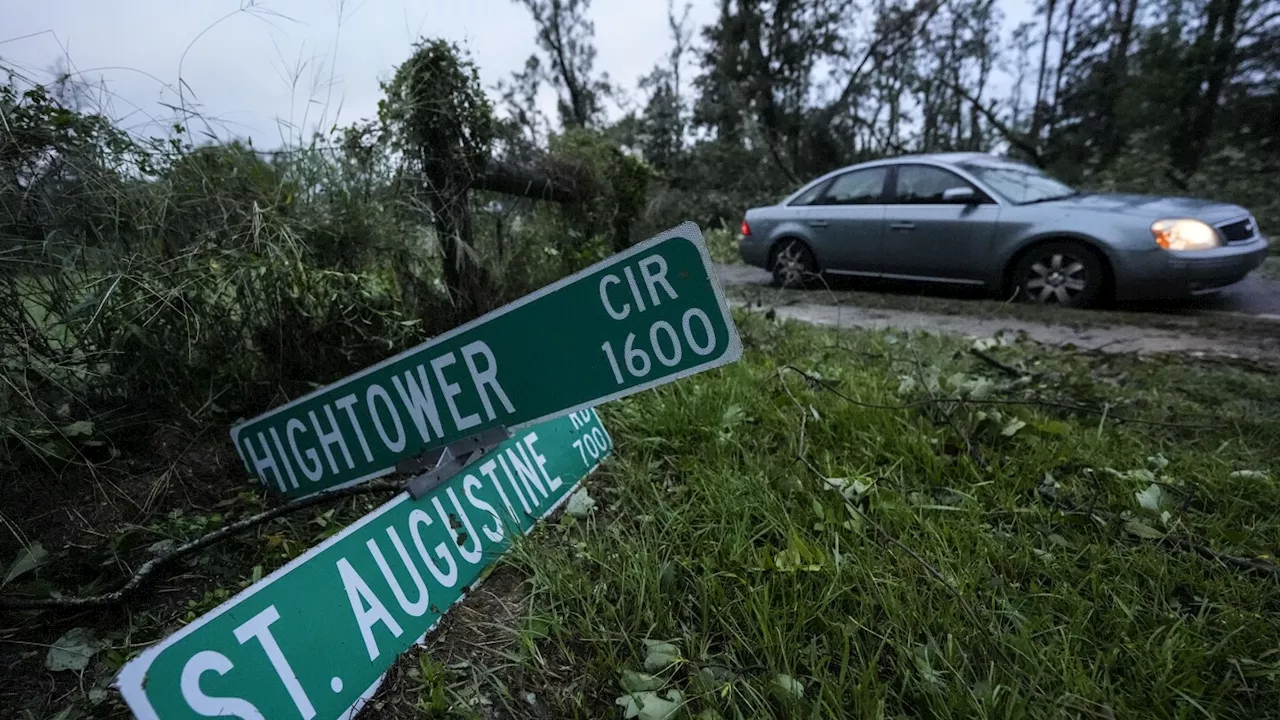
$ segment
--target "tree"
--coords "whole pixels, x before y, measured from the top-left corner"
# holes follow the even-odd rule
[[[488,165],[495,130],[491,106],[480,84],[476,65],[454,45],[441,39],[416,43],[414,53],[383,87],[386,96],[379,104],[379,118],[394,150],[403,156],[407,174],[421,183],[423,200],[441,248],[445,284],[452,298],[465,314],[474,314],[488,294],[489,278],[475,257],[469,190]]]
[[[558,109],[563,127],[594,127],[602,118],[602,100],[612,91],[606,75],[594,76],[595,49],[594,44],[594,25],[586,16],[591,0],[515,0],[531,12],[537,31],[537,44],[547,56],[545,64],[532,56],[526,65],[526,70],[551,83],[558,91]]]

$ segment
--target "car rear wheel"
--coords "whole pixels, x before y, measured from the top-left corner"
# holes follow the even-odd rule
[[[774,256],[771,267],[774,283],[782,288],[797,288],[801,287],[818,273],[817,264],[812,252],[804,243],[796,240],[784,241]]]
[[[1023,301],[1077,308],[1088,306],[1098,298],[1103,288],[1104,274],[1102,263],[1095,252],[1083,244],[1063,241],[1046,243],[1035,247],[1020,260],[1014,272],[1014,278],[1018,298]]]

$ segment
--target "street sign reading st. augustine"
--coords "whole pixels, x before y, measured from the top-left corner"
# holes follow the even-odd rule
[[[298,497],[375,478],[394,471],[399,461],[497,427],[514,429],[634,393],[739,359],[742,347],[699,229],[692,223],[685,223],[456,329],[233,428],[232,439],[249,472],[287,496]]]
[[[375,691],[382,676],[400,654],[421,640],[517,537],[559,506],[612,448],[612,441],[590,408],[539,424],[516,434],[421,498],[403,493],[135,658],[122,669],[117,684],[130,708],[141,720],[193,720],[210,717],[236,717],[246,720],[338,720],[351,716]]]

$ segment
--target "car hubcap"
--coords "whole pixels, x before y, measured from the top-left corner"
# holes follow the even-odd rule
[[[1031,265],[1030,274],[1024,285],[1027,296],[1037,302],[1046,303],[1067,304],[1087,288],[1087,277],[1084,264],[1074,257],[1057,253],[1048,258],[1048,263],[1043,259]]]
[[[784,283],[793,283],[798,281],[805,275],[808,270],[800,247],[792,244],[781,251],[775,261],[778,274]]]

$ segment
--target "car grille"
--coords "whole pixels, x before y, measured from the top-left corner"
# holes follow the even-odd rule
[[[1228,243],[1240,243],[1253,239],[1256,233],[1256,228],[1255,223],[1252,218],[1247,218],[1242,220],[1218,226]]]

